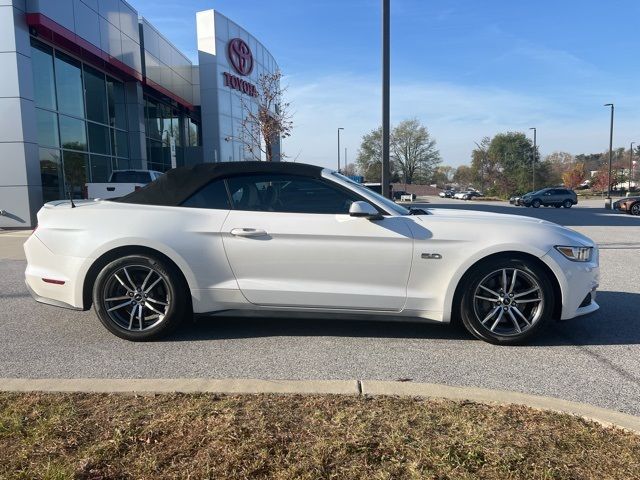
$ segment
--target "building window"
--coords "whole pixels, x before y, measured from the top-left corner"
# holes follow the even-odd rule
[[[147,150],[148,168],[153,170],[165,171],[173,167],[174,161],[176,166],[184,166],[187,155],[185,151],[186,147],[195,147],[200,145],[198,123],[184,112],[175,107],[156,100],[145,95],[145,115],[147,142]]]
[[[49,201],[67,197],[69,191],[76,199],[83,196],[85,183],[107,181],[113,169],[130,168],[129,156],[125,89],[123,83],[36,39],[31,39],[38,137],[40,147],[40,161],[44,200]]]
[[[87,119],[104,124],[108,124],[107,101],[107,93],[105,75],[85,65],[84,68],[84,74],[87,104]]]
[[[38,41],[34,41],[32,51],[32,66],[35,82],[35,102],[37,107],[53,110],[57,110],[54,73],[53,63],[52,48]]]
[[[62,53],[56,51],[55,60],[55,76],[58,110],[62,113],[82,118],[85,116],[84,107],[82,72],[80,66],[80,62]],[[35,79],[36,83],[39,80]]]

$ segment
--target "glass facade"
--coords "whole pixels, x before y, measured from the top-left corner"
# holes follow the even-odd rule
[[[123,83],[32,37],[31,44],[41,173],[44,202],[68,197],[69,192],[76,198],[82,198],[86,182],[106,182],[113,169],[129,168],[129,156],[125,94]]]
[[[182,110],[145,95],[145,114],[147,145],[147,163],[150,170],[165,171],[175,166],[185,166],[185,149],[200,146],[200,128],[197,120],[189,116]]]

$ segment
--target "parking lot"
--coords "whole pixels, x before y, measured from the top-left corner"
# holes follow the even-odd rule
[[[488,202],[468,202],[430,198],[427,207],[464,208],[531,216],[566,225],[593,238],[601,247],[601,283],[598,299],[601,309],[593,315],[555,324],[531,345],[522,347],[498,347],[473,339],[460,329],[436,325],[343,321],[219,318],[189,323],[171,338],[163,342],[133,344],[116,338],[103,328],[93,312],[75,312],[38,304],[31,299],[23,283],[24,260],[20,249],[27,233],[17,232],[0,233],[0,377],[61,378],[170,378],[367,379],[402,380],[504,389],[553,396],[640,415],[640,218],[605,211],[600,200],[582,202],[572,209],[514,207],[504,203]]]

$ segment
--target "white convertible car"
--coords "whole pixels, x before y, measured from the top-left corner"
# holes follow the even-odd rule
[[[281,315],[419,320],[447,323],[459,318],[471,334],[488,342],[504,344],[522,343],[554,319],[567,319],[598,310],[595,295],[599,277],[597,246],[587,237],[558,225],[528,217],[453,210],[404,208],[333,171],[315,166],[291,163],[241,162],[198,165],[174,169],[144,188],[119,199],[76,202],[59,201],[46,204],[38,214],[38,227],[24,245],[27,258],[26,283],[34,298],[42,303],[82,310],[93,307],[104,326],[118,336],[132,341],[161,338],[193,314],[222,315]]]

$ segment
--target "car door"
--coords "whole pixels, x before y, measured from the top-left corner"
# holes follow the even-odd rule
[[[546,205],[551,205],[555,203],[556,191],[553,189],[547,189],[543,194],[541,199],[543,204]]]
[[[390,311],[400,311],[405,304],[413,247],[413,239],[405,217],[389,216],[376,221],[348,216],[349,207],[352,202],[361,199],[358,195],[324,179],[278,174],[260,174],[227,179],[233,207],[222,228],[223,242],[230,265],[242,292],[250,303],[267,306]]]

